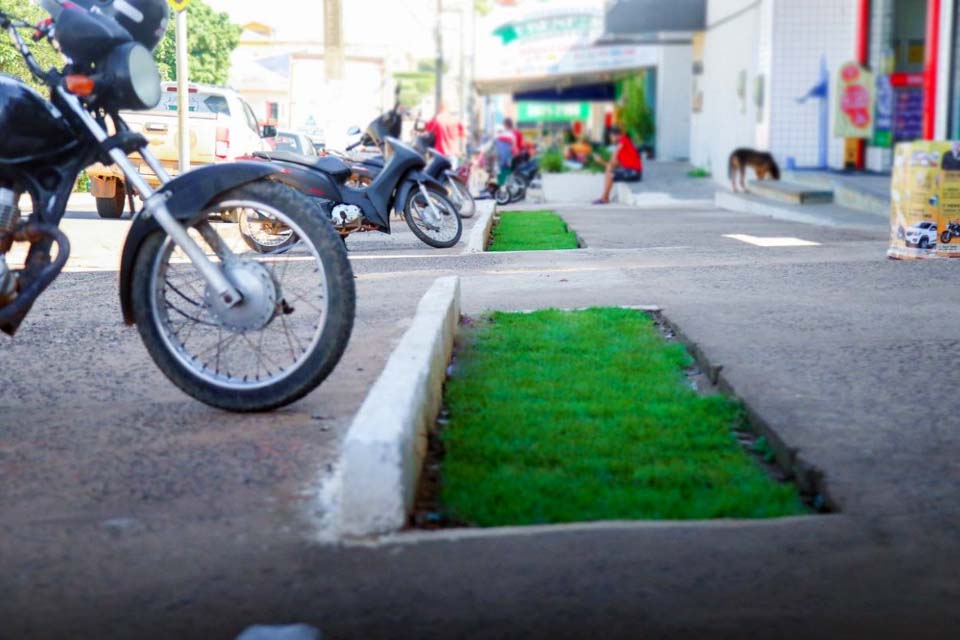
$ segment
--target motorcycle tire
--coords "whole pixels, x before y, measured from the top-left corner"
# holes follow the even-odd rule
[[[256,234],[250,226],[248,216],[242,212],[236,214],[239,231],[244,243],[252,250],[264,255],[279,255],[288,251],[300,241],[296,233],[292,233],[281,235],[275,235],[266,233]]]
[[[952,239],[952,235],[949,231],[944,231],[941,235],[941,242],[944,244],[950,244],[950,243]]]
[[[476,211],[476,204],[474,198],[465,184],[454,178],[448,178],[446,184],[452,200],[458,207],[458,211],[461,218],[468,219],[473,217]]]
[[[419,190],[413,191],[408,198],[404,208],[404,218],[412,232],[424,243],[434,248],[451,248],[458,243],[462,235],[463,223],[455,205],[446,194],[436,189],[428,187],[427,189],[433,202],[441,211],[444,225],[455,225],[455,233],[449,237],[436,237],[430,235],[431,230],[420,225],[417,221],[420,217],[419,211],[428,204],[423,202],[423,196]]]
[[[353,273],[342,242],[331,225],[323,221],[310,199],[283,185],[264,181],[240,187],[218,197],[206,214],[192,224],[190,235],[199,240],[201,230],[217,232],[207,221],[219,205],[263,210],[292,227],[302,241],[295,259],[235,254],[233,281],[246,299],[233,309],[213,311],[210,296],[192,263],[175,254],[180,251],[161,229],[146,238],[135,259],[132,300],[135,321],[146,349],[164,374],[185,393],[210,406],[238,413],[270,411],[301,399],[325,380],[339,362],[351,335],[355,314],[355,293]],[[197,241],[211,257],[214,250],[204,240]],[[245,350],[260,345],[253,360]],[[174,280],[183,269],[190,280]],[[287,359],[287,349],[292,363],[286,367],[279,362]],[[301,340],[296,331],[301,329],[310,335]],[[205,334],[216,343],[200,343]],[[191,335],[183,335],[192,320]]]
[[[512,201],[512,197],[510,192],[506,186],[501,186],[496,190],[495,195],[495,200],[497,204],[501,206],[505,206],[509,205]]]

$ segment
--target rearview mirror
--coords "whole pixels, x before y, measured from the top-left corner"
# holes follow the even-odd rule
[[[277,136],[277,130],[276,126],[272,125],[266,125],[262,127],[261,136],[263,138],[273,138]]]
[[[348,128],[348,135],[353,136],[359,135],[361,132],[360,128],[356,126],[355,126]]]

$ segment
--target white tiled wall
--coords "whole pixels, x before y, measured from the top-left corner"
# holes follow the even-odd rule
[[[793,157],[798,166],[815,166],[818,160],[818,145],[819,108],[816,100],[810,100],[801,106],[796,100],[806,94],[819,81],[821,58],[825,57],[830,78],[830,90],[832,95],[838,67],[855,57],[857,18],[856,0],[776,0],[773,7],[773,54],[770,98],[773,112],[770,141],[771,151],[784,163],[788,157]],[[843,163],[843,140],[832,137],[833,123],[830,123],[829,162],[832,167],[841,167]],[[830,118],[834,111],[831,107]]]
[[[708,27],[704,47],[704,74],[701,81],[704,96],[703,111],[692,118],[691,162],[697,166],[708,168],[718,182],[726,182],[728,155],[738,146],[758,147],[758,115],[753,99],[753,84],[760,70],[759,47],[763,5],[773,1],[747,2],[740,0],[709,0],[708,5]],[[746,72],[746,95],[741,98],[738,94],[738,83],[741,72]]]
[[[807,94],[819,80],[821,57],[826,59],[832,92],[837,68],[855,56],[857,0],[709,0],[708,5],[708,29],[705,42],[703,87],[704,91],[704,112],[693,116],[690,159],[698,166],[708,166],[718,181],[725,181],[727,156],[736,147],[745,146],[769,149],[783,165],[792,156],[799,167],[817,165],[819,158],[819,107],[816,99],[801,105],[796,100]],[[843,140],[833,138],[831,121],[828,158],[831,166],[840,167],[843,161]],[[765,101],[760,114],[754,102],[754,88],[758,77],[762,77],[765,87]],[[738,76],[743,69],[747,74],[747,95],[744,101],[737,94]]]

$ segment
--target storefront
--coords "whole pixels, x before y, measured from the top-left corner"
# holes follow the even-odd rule
[[[858,58],[875,72],[877,79],[877,107],[878,119],[875,134],[861,160],[861,166],[876,170],[888,170],[892,163],[892,149],[899,142],[941,139],[960,135],[960,113],[958,109],[957,82],[953,81],[955,52],[956,15],[951,0],[858,0]]]
[[[553,0],[548,3],[531,1],[500,4],[481,22],[478,46],[485,54],[477,59],[476,86],[481,95],[500,97],[488,99],[486,103],[499,111],[493,121],[509,115],[533,132],[574,130],[586,134],[596,141],[600,140],[613,112],[619,83],[642,74],[651,82],[646,96],[657,119],[657,156],[672,159],[687,158],[689,151],[689,105],[691,89],[688,77],[692,53],[692,36],[653,41],[635,42],[628,39],[606,39],[607,4],[602,0]],[[489,117],[485,123],[488,129],[492,123]]]

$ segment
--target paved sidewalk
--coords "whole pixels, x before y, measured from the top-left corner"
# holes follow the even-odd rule
[[[960,455],[960,401],[950,388],[960,343],[944,333],[960,299],[956,262],[892,262],[885,259],[886,229],[822,227],[721,211],[698,204],[684,208],[561,207],[562,214],[590,247],[581,251],[411,258],[385,253],[354,261],[359,293],[358,323],[349,354],[328,383],[301,405],[261,421],[240,421],[183,401],[152,369],[133,338],[87,304],[75,309],[44,304],[26,344],[2,345],[4,362],[22,363],[18,379],[4,378],[0,393],[3,415],[13,418],[0,439],[0,465],[7,483],[0,521],[0,609],[11,637],[42,636],[228,638],[250,623],[311,622],[331,638],[740,638],[952,638],[960,622]],[[439,275],[462,276],[465,312],[562,306],[657,304],[718,364],[733,387],[803,459],[820,470],[841,514],[770,522],[632,524],[402,536],[366,546],[330,546],[314,540],[316,461],[335,448],[370,379],[379,371],[421,295]],[[112,283],[106,275],[68,274],[59,291],[108,301]],[[728,236],[798,238],[815,246],[760,248]],[[44,376],[66,392],[49,418],[49,397],[25,384]],[[36,363],[44,323],[58,336]],[[116,405],[126,420],[107,425],[97,419]],[[118,471],[115,485],[88,482],[110,468]],[[161,492],[155,500],[141,500],[142,486]],[[77,364],[111,357],[96,370]],[[314,422],[312,413],[344,417]]]

